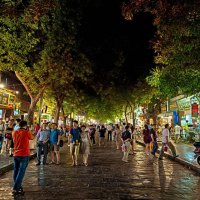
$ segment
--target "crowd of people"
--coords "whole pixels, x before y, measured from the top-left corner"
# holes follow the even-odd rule
[[[19,119],[9,121],[6,126],[3,122],[1,118],[0,120],[1,152],[5,151],[10,156],[14,156],[14,173],[13,180],[14,178],[13,195],[24,194],[22,183],[29,160],[30,152],[29,140],[35,139],[35,143],[37,148],[37,166],[51,164],[60,165],[60,149],[63,145],[63,139],[69,147],[70,154],[72,159],[72,166],[80,165],[79,161],[82,160],[82,165],[88,166],[88,159],[93,145],[99,146],[99,148],[103,148],[107,145],[110,145],[113,140],[116,145],[116,150],[120,150],[123,152],[122,161],[127,163],[129,160],[129,155],[134,153],[133,149],[134,145],[133,141],[137,135],[137,129],[134,129],[132,125],[124,123],[121,126],[117,124],[97,125],[79,125],[77,120],[73,120],[73,126],[68,130],[58,127],[57,123],[43,123],[42,125],[36,124],[33,132],[28,130],[27,122]],[[157,139],[158,137],[156,127],[155,125],[150,126],[148,125],[144,125],[144,129],[142,130],[143,140],[146,146],[145,151],[147,155],[152,155],[154,158],[158,147]],[[176,150],[173,144],[170,140],[169,133],[169,126],[167,123],[162,131],[162,144],[160,152],[159,159],[162,160],[164,151],[166,146],[170,148],[174,157],[177,157]],[[180,131],[176,126],[175,131]]]

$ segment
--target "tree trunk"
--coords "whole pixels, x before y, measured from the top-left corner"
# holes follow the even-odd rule
[[[43,101],[43,92],[40,99],[40,102],[38,114],[38,123],[41,124],[41,117],[42,113]]]
[[[16,70],[15,73],[16,76],[22,84],[26,90],[28,94],[31,99],[31,103],[28,111],[27,122],[28,120],[28,124],[31,128],[31,125],[33,125],[34,112],[36,107],[37,102],[38,102],[42,95],[46,87],[46,85],[42,85],[38,84],[38,88],[40,88],[39,92],[36,94],[35,94],[31,91],[30,87],[21,76]]]
[[[31,103],[28,111],[27,122],[30,128],[33,124],[34,118],[34,112],[36,107],[37,101],[35,99],[31,99]]]
[[[128,103],[125,108],[125,116],[126,124],[128,124],[127,113]]]
[[[133,104],[132,106],[130,102],[128,102],[129,105],[131,110],[132,116],[132,124],[134,128],[135,126],[135,120],[134,109]]]
[[[66,123],[67,117],[65,114],[64,109],[62,106],[62,111],[64,120],[63,124],[65,128],[66,127]]]
[[[71,129],[73,126],[73,122],[72,113],[70,113],[70,125]]]
[[[58,123],[60,112],[60,108],[61,110],[62,103],[58,102],[57,101],[57,106],[55,114],[54,122],[57,123]]]

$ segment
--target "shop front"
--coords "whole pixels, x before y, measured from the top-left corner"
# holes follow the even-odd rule
[[[15,101],[16,97],[15,99],[14,91],[2,88],[1,90],[0,88],[0,118],[2,118],[7,121],[9,120],[9,119],[14,117],[14,113]]]
[[[185,97],[182,95],[180,95],[176,97],[171,99],[170,100],[165,102],[165,103],[161,105],[161,112],[158,116],[157,122],[158,120],[158,125],[163,126],[168,123],[170,127],[174,127],[180,121],[179,114],[178,100],[182,99]]]
[[[145,117],[144,113],[145,115],[143,108],[144,107],[139,106],[138,108],[134,110],[135,116],[135,127],[138,128],[143,128],[145,123]]]
[[[185,98],[178,101],[179,113],[180,120],[180,124],[183,129],[183,137],[187,139],[192,141],[195,140],[196,137],[199,137],[200,131],[199,122],[200,124],[199,111],[199,103],[198,99],[194,96],[190,96],[190,97]]]

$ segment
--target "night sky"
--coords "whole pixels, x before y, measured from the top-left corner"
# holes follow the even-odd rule
[[[79,41],[81,50],[89,59],[92,63],[94,74],[92,75],[98,74],[97,78],[101,80],[106,79],[105,75],[108,73],[113,75],[117,71],[119,72],[115,81],[116,87],[120,85],[124,76],[126,79],[125,84],[121,86],[127,86],[126,83],[134,85],[138,80],[140,78],[145,78],[148,74],[150,69],[154,66],[153,59],[154,54],[150,44],[150,40],[153,39],[156,29],[152,26],[153,18],[150,14],[141,13],[133,17],[135,19],[130,21],[125,20],[121,14],[121,10],[122,0],[85,0],[82,5],[81,22],[77,37]],[[121,63],[121,67],[117,69],[116,62]],[[9,82],[11,79],[7,73],[8,79],[8,84],[13,84]],[[111,81],[108,77],[107,82]],[[85,87],[81,83],[81,87]],[[89,90],[90,86],[86,89]],[[94,92],[92,88],[92,92]]]
[[[119,60],[119,54],[123,55],[124,61],[121,75],[122,74],[135,83],[139,77],[145,77],[148,73],[150,69],[153,65],[153,51],[150,46],[150,40],[152,39],[155,32],[155,28],[152,24],[153,18],[150,14],[139,14],[135,16],[133,21],[129,21],[125,20],[121,14],[121,10],[122,0],[96,0],[94,1],[87,1],[91,3],[86,4],[83,13],[81,30],[80,28],[79,35],[82,50],[88,57],[92,61],[96,68],[96,72],[102,73],[106,73],[108,71],[114,71],[115,67],[115,63],[118,58]]]

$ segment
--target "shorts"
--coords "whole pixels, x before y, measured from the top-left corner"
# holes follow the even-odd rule
[[[5,138],[9,140],[12,140],[12,134],[11,133],[7,133],[6,135],[5,133]]]
[[[55,144],[50,144],[49,149],[51,151],[59,151],[59,145]]]
[[[75,145],[72,143],[70,143],[70,154],[73,155],[78,155],[79,153],[80,144],[76,145]]]

